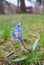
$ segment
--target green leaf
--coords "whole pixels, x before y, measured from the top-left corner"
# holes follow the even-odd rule
[[[41,61],[39,59],[38,61],[38,65],[41,65]]]
[[[32,51],[34,51],[38,45],[38,43],[40,39],[39,37],[37,40],[36,39],[32,47]]]
[[[10,63],[17,62],[23,61],[27,59],[27,56],[22,56],[24,57],[13,59],[15,60],[11,60]]]

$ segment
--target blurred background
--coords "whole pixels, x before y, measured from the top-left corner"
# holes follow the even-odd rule
[[[0,0],[0,14],[10,14],[23,13],[31,13],[34,14],[32,13],[37,14],[43,14],[44,12],[44,0]]]
[[[13,64],[11,64],[12,65],[44,65],[44,4],[44,0],[0,0],[0,65],[6,65],[11,65],[9,63],[10,63],[10,60],[14,60],[16,58],[19,58],[21,57],[21,59],[23,59],[24,57],[24,61],[22,63],[22,60],[20,60],[18,61],[18,59],[17,60],[18,62],[17,64],[17,62],[13,62]],[[40,39],[39,44],[37,40],[36,43],[36,44],[33,42],[37,39],[41,38]],[[17,23],[18,24],[21,23],[21,24],[22,25],[18,26],[19,28],[16,28]],[[22,30],[22,33],[20,33],[18,32],[19,30],[20,28]],[[33,51],[32,53],[33,49],[35,47],[36,48],[34,54]],[[17,31],[13,30],[13,28],[17,29],[18,31],[16,32]],[[33,44],[36,45],[33,48]],[[25,59],[25,56],[26,56],[27,59]],[[17,40],[18,38],[19,40],[20,41]],[[30,60],[27,60],[28,58]],[[42,13],[43,15],[41,15]],[[14,39],[13,37],[14,35]],[[38,63],[39,61],[39,64]]]

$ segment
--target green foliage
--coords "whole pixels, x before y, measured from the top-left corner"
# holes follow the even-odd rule
[[[39,58],[40,58],[41,55],[41,58],[43,53],[40,53],[40,50],[39,53],[37,49],[36,51],[37,47],[36,49],[37,45],[36,47],[35,44],[39,45],[38,44],[38,42],[40,38],[38,38],[35,42],[34,44],[35,47],[34,47],[32,47],[32,49],[31,54],[29,51],[28,55],[22,56],[21,58],[17,58],[13,60],[10,60],[10,63],[17,62],[21,62],[22,61],[23,62],[24,61],[28,63],[29,61],[30,63],[30,65],[32,65],[33,64],[34,65],[34,62],[37,63],[39,64],[37,65],[41,65],[41,62]],[[34,51],[33,50],[33,49],[34,48]],[[25,63],[23,64],[25,65]]]
[[[10,39],[10,29],[8,28],[4,28],[1,30],[0,37],[0,45],[1,45],[6,42],[4,41],[7,40],[9,37]]]
[[[23,61],[21,62],[25,61],[25,62],[24,65],[25,65],[25,63],[31,62],[30,63],[30,65],[34,64],[34,62],[39,64],[40,65],[41,65],[41,61],[40,61],[38,56],[34,51],[31,55],[30,52],[27,56],[23,56],[20,58],[16,58],[15,60],[11,60],[10,63],[20,62]]]
[[[44,54],[42,50],[42,53],[41,53],[41,48],[43,48],[44,47],[44,15],[28,15],[28,14],[26,14],[24,15],[24,14],[21,14],[21,15],[2,15],[0,16],[0,31],[2,31],[2,33],[0,34],[0,44],[2,44],[3,41],[3,37],[4,39],[8,39],[10,37],[10,31],[13,26],[15,26],[17,23],[19,23],[19,20],[22,23],[22,26],[23,26],[23,35],[22,35],[24,39],[28,39],[28,40],[32,41],[26,45],[26,46],[28,45],[28,46],[32,44],[36,38],[40,37],[40,42],[39,43],[41,44],[39,45],[40,47],[35,49],[31,54],[29,52],[26,56],[23,56],[22,54],[20,54],[20,50],[19,53],[20,55],[22,55],[22,57],[20,56],[19,61],[18,62],[20,62],[20,59],[22,59],[22,57],[24,57],[24,59],[25,59],[25,57],[26,57],[26,60],[22,60],[22,62],[23,64],[22,65],[26,65],[26,63],[30,62],[30,65],[33,65],[34,61],[36,60],[39,64],[42,63],[39,61],[39,58],[44,58]],[[1,55],[3,56],[7,55],[5,53],[6,51],[4,52],[3,51],[1,52],[0,50],[0,57]],[[15,51],[16,49],[15,47],[14,48],[12,47],[11,51],[13,51],[13,49],[15,49],[14,51],[18,56],[19,57],[19,55],[17,54],[17,52]],[[6,49],[8,49],[9,50],[8,46]],[[8,42],[8,45],[9,45],[9,42]],[[4,55],[1,54],[4,54]],[[14,59],[17,60],[17,59]],[[15,42],[17,44],[17,43]],[[7,45],[7,44],[5,43]],[[32,43],[30,44],[30,43]],[[25,61],[23,62],[23,61]],[[42,33],[42,34],[41,34]],[[19,44],[18,44],[19,45]],[[12,45],[11,46],[12,46]],[[11,47],[10,47],[11,48]],[[2,53],[3,52],[3,53]],[[38,60],[37,60],[38,59]],[[12,60],[13,61],[13,60]],[[12,62],[13,63],[13,62]],[[25,63],[24,63],[25,62]]]
[[[3,37],[6,41],[7,39],[8,38],[10,37],[10,29],[8,28],[4,28],[3,31]]]
[[[38,38],[34,43],[32,47],[32,51],[34,51],[38,45],[38,42],[40,38]]]
[[[10,63],[17,62],[23,61],[27,59],[27,56],[22,56],[21,58],[17,58],[14,60],[10,61]]]

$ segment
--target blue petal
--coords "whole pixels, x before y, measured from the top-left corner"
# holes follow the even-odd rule
[[[13,31],[11,34],[13,38],[15,38],[19,40],[23,39],[22,38],[22,36],[20,35],[16,36],[16,35]]]
[[[22,31],[22,27],[20,22],[19,24],[17,24],[14,28],[13,26],[13,30],[14,30],[21,33]]]
[[[21,37],[20,35],[16,37],[18,40],[22,40],[22,35]]]
[[[16,36],[14,32],[11,33],[12,37],[14,37],[15,39]]]

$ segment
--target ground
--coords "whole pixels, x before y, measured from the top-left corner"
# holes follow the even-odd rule
[[[10,54],[7,52],[14,52],[15,55],[20,57],[21,56],[23,55],[22,51],[19,49],[21,49],[20,46],[22,46],[18,40],[17,42],[17,40],[12,38],[11,36],[11,31],[10,33],[9,35],[7,31],[6,32],[9,36],[7,40],[4,39],[4,37],[7,38],[7,37],[2,35],[2,38],[1,35],[1,31],[3,34],[2,30],[3,32],[6,27],[7,30],[7,27],[10,31],[12,30],[12,26],[13,27],[18,23],[20,22],[22,25],[23,30],[22,33],[22,38],[26,40],[24,40],[25,44],[25,45],[28,49],[31,44],[32,47],[32,45],[35,40],[36,39],[40,37],[40,42],[39,43],[40,45],[44,43],[44,15],[39,15],[25,14],[17,14],[19,15],[13,14],[15,15],[0,15],[0,49],[1,49],[0,54],[1,58],[3,56],[5,59],[6,55],[6,54]],[[12,44],[10,40],[14,41],[12,42]],[[5,34],[4,33],[4,35],[5,35]],[[2,42],[3,42],[3,43],[2,44]],[[44,48],[44,45],[43,46]],[[17,49],[16,50],[16,48],[17,48]],[[44,49],[43,50],[44,52]],[[16,52],[17,51],[19,52]],[[4,54],[5,54],[5,55],[4,56]]]

